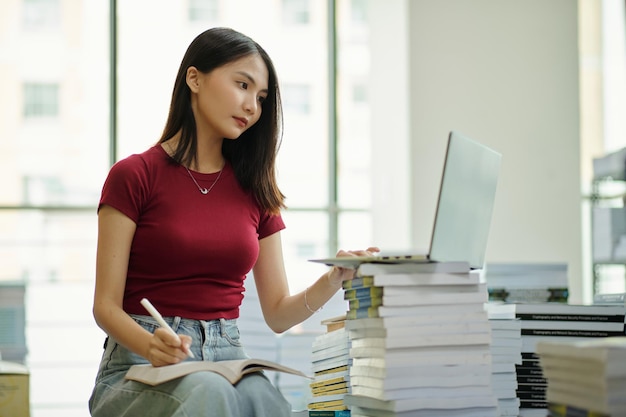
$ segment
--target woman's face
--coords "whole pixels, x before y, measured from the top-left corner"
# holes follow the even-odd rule
[[[187,72],[187,82],[192,92],[192,107],[196,121],[199,137],[206,135],[220,139],[224,138],[235,139],[259,120],[262,110],[261,104],[268,94],[268,70],[262,58],[257,54],[252,54],[217,68],[206,74],[198,71],[194,67],[190,67]]]

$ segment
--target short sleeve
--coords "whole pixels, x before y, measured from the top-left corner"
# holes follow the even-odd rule
[[[118,210],[128,217],[136,223],[138,219],[149,193],[149,177],[146,166],[142,158],[138,155],[132,155],[119,161],[111,168],[103,186],[100,200],[98,210],[104,205],[108,205]]]
[[[282,230],[286,227],[283,220],[281,215],[279,213],[278,215],[264,214],[261,218],[258,231],[259,239],[262,239]]]

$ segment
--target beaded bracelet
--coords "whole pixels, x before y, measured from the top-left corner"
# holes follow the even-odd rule
[[[323,306],[316,310],[313,310],[309,305],[307,299],[307,292],[310,287],[307,287],[304,292],[304,302],[307,309],[312,313],[316,313],[322,310]]]

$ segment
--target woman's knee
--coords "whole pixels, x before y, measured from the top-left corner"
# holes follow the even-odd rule
[[[237,383],[236,388],[242,400],[251,415],[262,416],[270,416],[275,417],[291,415],[291,405],[265,375],[260,373],[256,373],[245,376]]]
[[[190,396],[201,398],[205,397],[211,399],[218,397],[235,400],[237,393],[232,384],[223,377],[218,374],[211,372],[194,372],[174,381],[175,385],[167,388],[170,392],[182,400],[186,400]]]

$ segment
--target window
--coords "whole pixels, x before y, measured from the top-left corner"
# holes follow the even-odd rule
[[[2,355],[1,360],[17,362],[22,362],[26,356],[25,325],[25,308],[24,304],[25,286],[23,283],[19,284],[5,284],[0,281],[0,352]]]
[[[60,7],[59,0],[23,0],[22,7],[22,23],[25,30],[39,30],[56,29],[60,27]]]
[[[54,117],[58,116],[58,96],[59,88],[57,84],[43,83],[26,83],[24,86],[24,115],[26,118],[49,117]]]
[[[309,5],[308,0],[283,0],[283,23],[286,25],[303,25],[309,23],[310,18]]]
[[[217,22],[219,19],[219,0],[189,0],[188,15],[189,21],[194,22],[200,22],[204,23],[209,22]]]
[[[355,104],[362,103],[367,103],[368,98],[367,89],[367,85],[363,83],[357,83],[359,84],[354,84],[352,88],[352,99]]]
[[[291,112],[299,114],[308,114],[311,110],[310,86],[302,84],[283,84],[282,91],[281,91],[284,109],[286,113]]]
[[[174,79],[185,47],[202,29],[197,27],[231,26],[259,41],[272,57],[279,75],[285,114],[285,129],[277,166],[279,182],[288,199],[284,216],[287,227],[282,238],[291,291],[299,291],[327,269],[307,260],[332,255],[337,242],[353,247],[361,246],[370,230],[362,225],[370,219],[363,211],[371,199],[364,192],[363,164],[367,164],[367,124],[351,122],[364,116],[363,109],[342,108],[349,125],[342,136],[345,145],[357,145],[341,168],[343,193],[351,196],[347,214],[332,195],[333,181],[331,154],[336,145],[329,121],[335,117],[329,104],[328,36],[334,36],[326,18],[329,3],[301,0],[262,2],[255,0],[190,0],[183,2],[145,0],[70,2],[55,0],[20,0],[23,7],[15,9],[10,2],[0,2],[0,14],[21,23],[24,29],[56,28],[64,36],[39,36],[24,31],[0,48],[4,60],[0,65],[7,76],[0,78],[0,90],[10,92],[0,97],[0,104],[6,111],[8,123],[0,123],[0,138],[18,138],[0,158],[0,172],[6,180],[0,190],[0,259],[6,260],[0,273],[0,282],[24,282],[28,296],[25,300],[27,363],[31,371],[32,417],[87,415],[86,405],[102,350],[104,334],[94,323],[91,312],[97,226],[96,207],[113,152],[117,160],[144,150],[158,139],[167,116]],[[109,42],[117,39],[115,126],[111,122]],[[73,376],[65,385],[55,385],[60,367]],[[110,33],[109,12],[116,3],[117,33]],[[82,334],[75,349],[68,350],[65,342],[71,334]],[[352,101],[352,79],[342,84],[343,96]],[[52,130],[49,123],[19,123],[21,119],[34,120],[55,118]],[[313,317],[308,325],[319,330],[319,317]],[[157,60],[148,72],[135,70]],[[260,14],[272,24],[258,25]],[[339,232],[351,238],[338,239]],[[57,60],[49,62],[46,53]]]
[[[367,6],[367,0],[351,0],[351,19],[352,23],[357,24],[366,24],[368,19]]]

